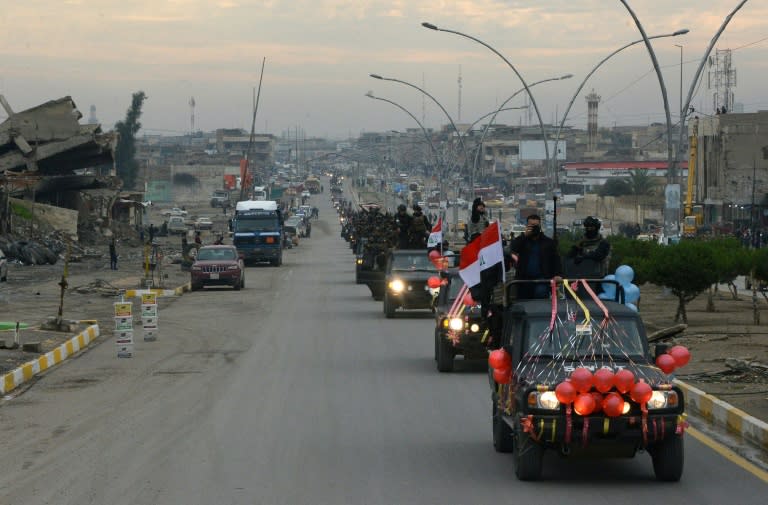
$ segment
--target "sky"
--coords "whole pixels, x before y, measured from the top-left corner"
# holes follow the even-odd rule
[[[618,48],[642,37],[621,0],[460,0],[263,0],[26,0],[0,10],[0,91],[16,112],[62,96],[71,96],[87,120],[91,104],[105,131],[124,117],[133,93],[141,89],[148,95],[141,120],[145,134],[182,134],[191,131],[190,98],[194,97],[195,129],[251,128],[253,95],[265,62],[256,120],[256,132],[342,139],[365,132],[400,130],[419,126],[410,116],[392,104],[364,96],[369,92],[403,106],[428,128],[439,128],[448,122],[446,114],[419,90],[401,83],[371,79],[371,73],[407,82],[430,93],[456,123],[471,123],[494,110],[524,86],[514,71],[494,52],[466,37],[422,28],[422,21],[478,38],[503,55],[527,83],[573,73],[569,80],[547,82],[530,88],[544,123],[558,122],[578,86],[597,63]],[[681,51],[683,92],[685,96],[711,38],[740,0],[633,0],[629,3],[649,36],[689,28],[689,34],[652,41],[667,89],[674,122],[679,118]],[[664,122],[664,109],[658,80],[644,44],[638,44],[615,55],[590,78],[567,117],[567,126],[586,127],[586,94],[594,90],[600,97],[598,124],[603,127]],[[768,77],[768,3],[751,0],[734,17],[715,47],[731,50],[736,76],[735,99],[747,113],[768,108],[765,82]],[[706,68],[691,105],[703,113],[714,112]],[[539,124],[534,110],[519,109],[501,112],[495,122],[509,124]],[[524,92],[507,103],[508,108],[525,106]]]

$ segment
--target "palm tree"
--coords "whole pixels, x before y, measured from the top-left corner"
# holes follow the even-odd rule
[[[630,194],[636,196],[642,196],[653,195],[656,189],[656,185],[652,177],[648,174],[648,170],[642,169],[638,169],[630,172],[628,183]]]

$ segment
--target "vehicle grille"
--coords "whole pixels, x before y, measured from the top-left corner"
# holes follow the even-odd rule
[[[202,271],[206,273],[217,273],[226,271],[227,267],[223,265],[207,265],[202,267]]]

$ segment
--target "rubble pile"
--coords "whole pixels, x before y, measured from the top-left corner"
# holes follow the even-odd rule
[[[53,233],[37,241],[11,235],[0,235],[0,247],[9,261],[16,261],[25,265],[31,265],[56,264],[59,260],[64,258],[69,246],[69,262],[79,262],[89,258],[99,258],[103,257],[103,252],[89,248],[85,248],[74,242],[69,243],[58,234]]]

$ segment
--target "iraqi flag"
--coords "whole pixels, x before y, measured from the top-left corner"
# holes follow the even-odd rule
[[[443,241],[442,224],[442,218],[440,217],[435,225],[432,229],[429,235],[427,242],[427,248],[436,248],[440,246]]]
[[[460,256],[460,266],[459,275],[471,291],[473,298],[487,305],[492,289],[497,283],[505,281],[504,257],[501,234],[498,222],[494,221],[481,234],[462,249]]]

